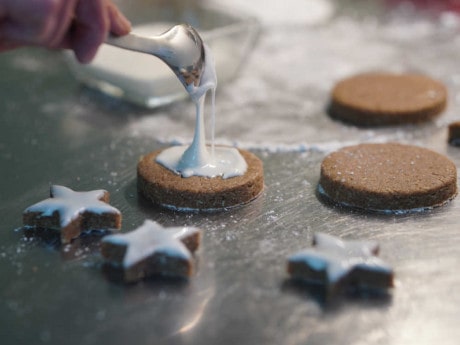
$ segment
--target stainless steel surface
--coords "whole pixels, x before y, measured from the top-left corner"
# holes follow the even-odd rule
[[[397,216],[376,216],[332,208],[319,202],[315,194],[320,162],[329,150],[353,142],[398,140],[428,147],[446,155],[460,167],[460,150],[446,144],[447,124],[458,117],[460,109],[460,75],[458,65],[459,26],[457,17],[434,17],[407,9],[387,10],[368,0],[334,3],[335,14],[312,26],[284,24],[264,31],[251,59],[231,88],[219,89],[217,100],[217,138],[235,140],[243,146],[260,148],[254,152],[264,160],[266,183],[265,195],[245,207],[216,214],[183,214],[151,207],[136,195],[135,169],[139,156],[164,145],[160,141],[190,138],[194,119],[193,104],[184,102],[154,111],[141,109],[78,86],[59,53],[25,49],[0,55],[0,173],[0,280],[0,341],[1,345],[34,344],[335,344],[457,344],[460,337],[460,276],[457,271],[460,263],[460,199],[430,212]],[[26,238],[20,229],[22,209],[48,196],[49,183],[63,184],[77,190],[104,188],[111,192],[112,204],[123,212],[123,231],[130,231],[148,218],[169,226],[199,226],[204,230],[203,245],[198,254],[198,273],[188,282],[154,279],[130,286],[112,284],[102,276],[96,238],[85,237],[62,248],[51,239]],[[421,70],[442,80],[449,87],[450,101],[447,111],[439,120],[425,125],[380,129],[359,129],[333,121],[323,112],[332,82],[346,74],[369,68]],[[381,243],[381,257],[396,269],[396,285],[388,299],[348,297],[324,306],[317,298],[314,290],[290,284],[285,271],[286,256],[310,245],[313,232],[323,232],[351,239],[372,239]],[[281,67],[276,77],[266,73],[274,64]],[[288,58],[281,50],[289,46],[296,47]],[[271,50],[273,62],[261,60]],[[298,66],[305,63],[305,75],[299,75]],[[246,121],[234,122],[242,116]]]
[[[205,62],[205,54],[203,42],[197,31],[188,24],[178,24],[158,36],[150,37],[144,37],[130,33],[130,34],[120,37],[111,36],[106,39],[105,43],[125,49],[153,55],[164,61],[176,75],[186,89],[191,85],[199,86]]]

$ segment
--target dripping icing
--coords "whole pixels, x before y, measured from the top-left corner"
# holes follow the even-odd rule
[[[187,91],[195,105],[196,111],[196,118],[195,131],[193,141],[190,146],[177,146],[166,149],[157,156],[156,162],[184,177],[199,176],[210,178],[220,176],[224,179],[243,175],[247,169],[247,163],[237,149],[228,147],[215,147],[214,142],[215,100],[215,92],[217,85],[217,81],[214,62],[209,48],[205,44],[205,66],[199,87],[192,84],[187,87]],[[212,123],[211,146],[209,150],[206,144],[204,120],[204,107],[206,95],[209,90],[211,91],[211,115]]]

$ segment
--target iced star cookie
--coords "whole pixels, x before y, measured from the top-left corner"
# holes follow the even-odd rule
[[[356,75],[345,79],[337,83],[332,91],[331,99],[329,107],[329,114],[334,118],[359,126],[379,126],[418,123],[428,121],[436,117],[445,109],[447,102],[447,89],[443,84],[427,76],[416,74],[402,74],[380,73],[375,72]]]
[[[82,232],[94,230],[118,230],[121,226],[121,215],[120,211],[108,204],[109,200],[109,193],[104,190],[97,190],[82,192],[77,192],[63,186],[56,185],[52,185],[50,189],[50,197],[25,209],[23,213],[23,223],[25,227],[40,229],[51,229],[60,231],[61,243],[65,244],[78,237]]]
[[[294,254],[287,259],[287,271],[292,278],[304,280],[311,283],[324,285],[326,296],[330,297],[342,291],[355,290],[385,290],[392,287],[394,274],[392,268],[379,258],[377,256],[379,252],[379,248],[378,244],[374,242],[352,241],[344,241],[332,236],[326,234],[318,233],[314,235],[313,244],[313,248],[306,249]]]
[[[386,213],[397,213],[403,211],[417,211],[443,205],[457,195],[457,172],[455,164],[446,157],[433,151],[420,147],[395,143],[385,144],[362,144],[354,146],[346,147],[330,154],[322,161],[318,188],[319,196],[340,205],[371,211]]]
[[[260,159],[250,152],[243,150],[238,151],[247,164],[247,171],[240,176],[225,178],[221,176],[214,177],[196,176],[184,177],[180,174],[169,169],[158,163],[156,158],[163,151],[154,151],[141,158],[137,168],[138,189],[141,194],[155,204],[170,208],[182,210],[212,210],[228,208],[247,203],[261,195],[264,185],[263,165]]]
[[[197,250],[200,244],[201,232],[198,228],[188,227],[181,227],[165,228],[153,221],[146,220],[142,226],[129,233],[110,235],[103,238],[101,245],[101,253],[106,260],[105,271],[111,280],[131,283],[153,275],[161,275],[185,278],[190,277],[194,271],[193,253]]]

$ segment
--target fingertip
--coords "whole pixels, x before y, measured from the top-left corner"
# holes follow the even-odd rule
[[[84,64],[88,64],[91,60],[84,54],[80,52],[76,49],[74,49],[74,53],[76,58],[79,63]]]
[[[118,16],[117,16],[115,21],[118,31],[117,33],[122,34],[126,34],[130,32],[132,27],[131,22],[122,14],[120,12]]]
[[[74,48],[74,52],[77,59],[81,64],[89,64],[95,57],[97,53],[98,49],[97,47],[90,50],[87,46],[83,47],[78,47],[78,46]]]
[[[74,22],[74,28],[71,39],[73,49],[78,60],[80,62],[85,64],[91,62],[94,58],[100,45],[102,44],[106,37],[110,27],[110,18],[104,5],[104,2],[100,1],[88,0],[89,1],[79,3],[76,9],[76,18]]]
[[[119,35],[124,35],[128,34],[131,30],[132,26],[130,21],[124,16],[122,12],[120,12],[118,8],[114,5],[109,7],[110,26],[110,30],[112,34]]]
[[[108,7],[105,7],[106,2],[102,1],[96,1],[88,0],[88,2],[80,3],[77,9],[77,15],[76,26],[71,38],[72,47],[75,53],[77,60],[81,63],[86,64],[92,61],[96,55],[99,47],[104,41],[109,32],[115,35],[120,36],[128,34],[131,30],[131,23],[118,9],[115,5],[110,2]]]

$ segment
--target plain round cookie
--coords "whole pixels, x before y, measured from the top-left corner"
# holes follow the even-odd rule
[[[333,89],[328,111],[331,117],[359,126],[382,126],[425,122],[431,120],[437,116],[445,109],[447,102],[447,88],[441,83],[424,75],[416,74],[402,74],[380,73],[375,72],[356,75],[345,79],[337,83]]]
[[[449,124],[448,129],[448,143],[452,145],[453,146],[460,146],[460,121],[456,121]]]
[[[170,208],[179,209],[205,210],[224,209],[247,203],[259,196],[264,188],[263,164],[260,159],[250,152],[243,150],[238,150],[246,161],[248,167],[245,175],[224,179],[220,177],[210,178],[195,176],[184,178],[156,162],[156,158],[161,151],[160,149],[142,157],[138,164],[137,171],[137,179],[138,191],[144,196],[155,204]]]
[[[433,151],[419,147],[394,143],[385,144],[363,144],[347,147],[328,155],[321,164],[321,173],[318,188],[319,194],[336,203],[356,208],[380,212],[424,209],[442,205],[457,195],[457,175],[456,166],[446,157]]]

